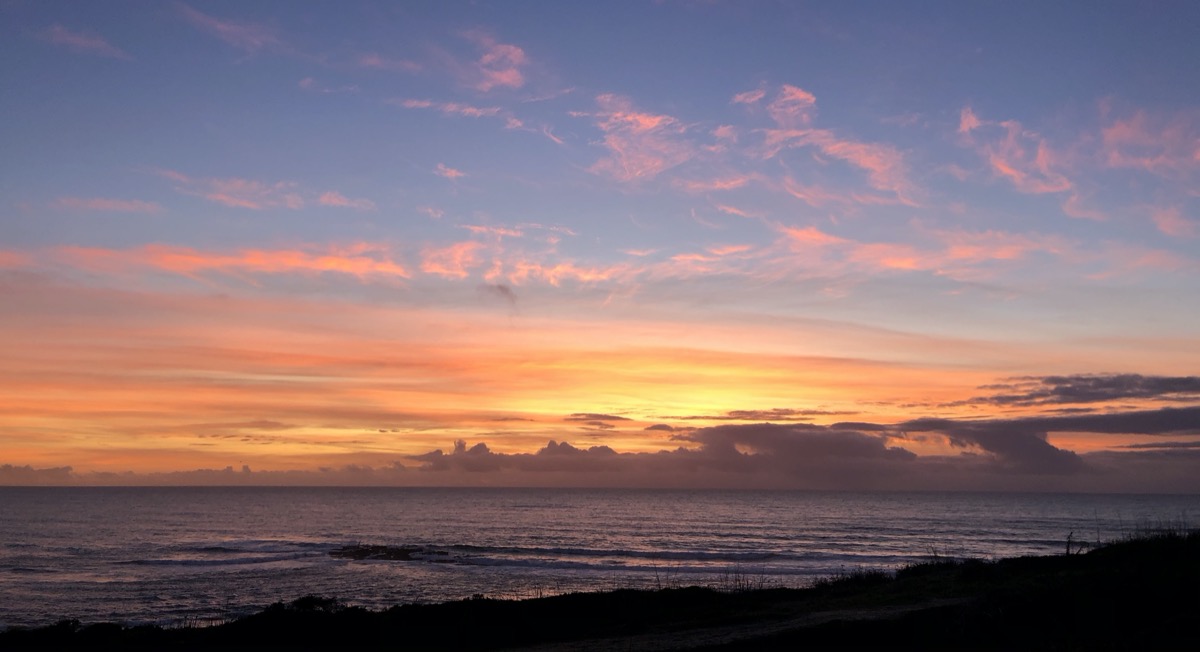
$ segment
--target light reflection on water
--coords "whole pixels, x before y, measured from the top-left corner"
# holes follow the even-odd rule
[[[733,574],[775,584],[801,586],[816,577],[859,568],[892,568],[937,555],[988,558],[1061,552],[1069,534],[1077,541],[1112,540],[1136,529],[1165,523],[1191,525],[1200,497],[1013,494],[867,493],[494,489],[287,488],[0,488],[0,626],[46,624],[67,616],[85,621],[164,622],[228,617],[248,613],[274,602],[316,593],[377,609],[401,602],[461,599],[477,594],[517,597],[585,590],[695,584],[721,585]],[[415,546],[431,552],[425,559],[410,561],[352,560],[330,557],[331,549],[353,544]]]

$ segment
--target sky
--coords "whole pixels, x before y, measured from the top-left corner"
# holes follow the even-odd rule
[[[1200,492],[1200,40],[1200,4],[1189,2],[649,2],[2,2],[0,31],[0,484],[293,484],[593,486],[920,490]]]

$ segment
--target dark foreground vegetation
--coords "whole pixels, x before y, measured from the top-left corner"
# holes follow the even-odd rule
[[[332,599],[307,597],[225,624],[200,628],[123,627],[113,624],[82,626],[74,622],[0,633],[0,650],[34,649],[313,650],[355,649],[422,650],[566,649],[576,650],[911,649],[1078,650],[1200,648],[1200,532],[1169,532],[1109,544],[1084,553],[990,561],[936,559],[892,573],[864,571],[821,582],[809,589],[757,588],[748,582],[745,590],[674,588],[651,591],[619,590],[514,601],[483,598],[433,605],[404,605],[378,612],[344,606]]]

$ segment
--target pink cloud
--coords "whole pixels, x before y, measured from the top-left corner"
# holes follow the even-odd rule
[[[838,138],[829,130],[813,130],[805,140],[819,148],[822,153],[842,160],[867,172],[869,184],[875,189],[892,192],[905,201],[914,192],[907,176],[905,161],[901,152],[889,145],[873,143],[865,143]]]
[[[974,130],[980,127],[982,123],[970,107],[964,107],[961,111],[958,132],[962,134],[969,134]]]
[[[1152,216],[1153,220],[1159,231],[1169,236],[1181,238],[1192,238],[1197,236],[1197,225],[1195,221],[1185,218],[1178,207],[1155,209]]]
[[[318,203],[325,206],[348,208],[352,208],[360,210],[375,210],[375,204],[369,200],[365,199],[351,199],[346,197],[335,191],[329,191],[322,194],[318,199]]]
[[[111,44],[101,36],[93,34],[72,31],[59,24],[54,24],[42,33],[42,37],[50,43],[68,48],[76,52],[132,61],[133,57],[121,49]]]
[[[805,247],[815,246],[820,247],[845,244],[851,241],[825,233],[812,226],[800,228],[796,227],[781,226],[780,231],[788,238],[791,243]]]
[[[109,212],[141,213],[148,214],[162,212],[162,206],[154,202],[149,202],[141,200],[129,200],[105,198],[85,198],[65,197],[54,200],[51,204],[52,207],[61,209]]]
[[[278,46],[282,44],[280,40],[272,30],[253,24],[219,19],[200,12],[188,6],[181,3],[178,8],[185,18],[195,26],[209,33],[230,45],[243,50],[249,53],[253,53],[264,48]]]
[[[33,260],[31,256],[24,252],[8,250],[0,250],[0,268],[15,268],[24,267],[30,264]]]
[[[295,182],[280,182],[269,184],[258,181],[236,178],[196,178],[171,170],[159,170],[158,174],[177,183],[176,190],[182,193],[202,197],[208,200],[228,206],[258,210],[273,208],[303,209],[305,201],[297,191]]]
[[[856,245],[849,253],[849,260],[861,266],[893,270],[904,270],[911,271],[929,269],[931,261],[927,255],[910,245],[903,243],[866,243]]]
[[[664,171],[685,162],[693,156],[694,146],[682,137],[687,129],[671,116],[638,112],[627,98],[609,94],[596,97],[600,110],[594,114],[573,114],[594,116],[598,128],[605,134],[603,143],[611,155],[598,161],[591,168],[592,172],[611,176],[621,181],[636,181],[650,179]]]
[[[749,104],[755,104],[766,96],[766,91],[763,89],[757,89],[740,93],[733,96],[731,100],[732,103]]]
[[[555,135],[552,131],[550,127],[544,126],[542,129],[543,136],[544,135],[555,143],[559,145],[563,145],[565,144],[564,140]]]
[[[756,175],[749,174],[745,175],[736,175],[719,178],[700,180],[675,180],[675,185],[689,192],[703,192],[726,191],[744,187],[750,182],[756,179]]]
[[[442,163],[438,163],[437,167],[435,168],[434,173],[447,179],[455,180],[467,176],[466,173],[454,168],[447,166]]]
[[[1063,202],[1062,209],[1065,214],[1071,217],[1083,219],[1091,219],[1099,221],[1103,221],[1107,219],[1106,215],[1099,211],[1088,207],[1083,206],[1081,196],[1077,193],[1071,193]]]
[[[713,207],[722,212],[744,218],[753,218],[760,217],[760,215],[729,205],[721,204],[717,204]]]
[[[1018,191],[1027,194],[1040,194],[1064,192],[1073,189],[1073,183],[1056,169],[1056,157],[1045,140],[1035,133],[1027,131],[1017,122],[1012,120],[999,123],[1005,130],[1005,136],[999,140],[994,140],[982,146],[982,151],[995,173],[1010,180]]]
[[[482,225],[462,225],[463,228],[468,230],[475,234],[482,235],[490,235],[500,237],[523,237],[524,233],[520,230],[506,227]]]
[[[915,186],[908,180],[907,166],[902,153],[892,146],[878,143],[868,143],[840,137],[833,131],[826,129],[814,129],[809,126],[815,114],[815,96],[799,87],[784,85],[768,107],[768,111],[778,128],[763,130],[764,140],[760,154],[767,159],[775,157],[782,149],[796,147],[813,147],[823,154],[843,161],[866,172],[870,186],[877,190],[894,193],[900,203],[916,205],[912,198],[916,193]],[[887,203],[883,200],[864,197],[869,203]]]
[[[1112,168],[1134,168],[1160,175],[1174,174],[1193,167],[1200,161],[1200,121],[1193,116],[1181,113],[1173,116],[1158,116],[1139,110],[1127,119],[1116,120],[1101,130],[1106,165]]]
[[[813,207],[818,208],[830,203],[843,203],[849,200],[846,195],[813,185],[802,185],[791,179],[785,179],[782,187],[789,194]]]
[[[929,272],[960,280],[977,279],[984,275],[990,265],[998,263],[1016,264],[1035,252],[1061,256],[1075,253],[1068,244],[1056,237],[1033,234],[1018,234],[1001,232],[935,231],[927,233],[937,242],[934,246],[922,247],[903,242],[861,242],[829,234],[815,227],[792,227],[780,225],[776,229],[784,236],[782,243],[793,255],[793,262],[807,268],[818,268],[828,273],[840,273],[847,270]]]
[[[812,120],[815,109],[816,100],[814,95],[798,87],[785,84],[781,86],[780,90],[776,97],[767,107],[768,113],[779,126],[787,128],[794,128],[808,125]]]
[[[720,246],[709,247],[707,251],[716,256],[726,256],[748,252],[753,248],[751,245],[724,245]]]
[[[482,261],[478,255],[479,250],[485,245],[475,241],[464,241],[440,248],[428,248],[422,254],[421,270],[426,273],[452,278],[464,278],[468,276],[471,269],[480,265]]]
[[[526,53],[518,46],[498,42],[495,38],[481,31],[476,30],[465,33],[466,37],[484,52],[472,67],[473,87],[485,93],[497,87],[514,88],[521,88],[525,82],[522,68],[528,64]]]
[[[377,54],[372,53],[362,55],[358,62],[359,66],[366,68],[381,70],[398,70],[408,72],[419,72],[423,67],[419,64],[412,61],[401,59],[389,59]]]
[[[1101,278],[1112,276],[1122,271],[1152,270],[1168,272],[1194,272],[1200,270],[1200,263],[1173,252],[1123,243],[1110,243],[1106,250],[1096,257],[1115,264],[1115,268],[1094,276]]]
[[[937,256],[939,265],[950,263],[976,263],[988,261],[1011,261],[1021,259],[1032,253],[1039,252],[1054,254],[1066,253],[1070,249],[1069,245],[1056,236],[1002,232],[993,230],[978,232],[956,230],[954,231],[939,231],[934,234],[942,244],[943,249],[941,254]]]

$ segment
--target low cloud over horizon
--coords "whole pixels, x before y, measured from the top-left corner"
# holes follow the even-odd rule
[[[620,452],[607,445],[580,447],[555,439],[531,452],[496,452],[484,441],[456,440],[452,449],[401,456],[386,466],[352,465],[306,470],[252,470],[248,467],[150,473],[75,472],[71,467],[0,466],[0,485],[159,485],[180,484],[406,486],[503,486],[792,489],[835,490],[1034,490],[1088,492],[1200,492],[1200,478],[1192,472],[1200,461],[1200,405],[1088,415],[1016,417],[1009,419],[965,420],[922,418],[891,424],[844,422],[822,425],[795,422],[726,424],[684,429],[670,435],[675,447],[643,452]],[[1156,441],[1114,445],[1108,449],[1080,454],[1051,442],[1054,432],[1151,437]],[[905,447],[935,438],[946,442],[956,453],[918,454]],[[568,421],[630,420],[612,415],[577,413],[564,418]]]

